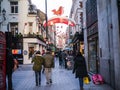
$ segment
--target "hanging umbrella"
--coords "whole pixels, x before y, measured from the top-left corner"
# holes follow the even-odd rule
[[[56,16],[57,17],[50,18],[46,24],[46,22],[45,20],[43,24],[46,28],[46,25],[51,26],[49,25],[53,25],[57,23],[63,23],[71,26],[75,26],[76,25],[74,20],[71,19],[66,17]]]

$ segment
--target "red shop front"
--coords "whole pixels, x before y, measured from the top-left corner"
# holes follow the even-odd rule
[[[5,34],[4,33],[0,31],[0,90],[6,90],[6,43]]]

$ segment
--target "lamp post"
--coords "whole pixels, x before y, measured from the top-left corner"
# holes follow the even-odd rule
[[[9,31],[9,23],[8,21],[7,28],[8,31],[6,33],[5,31],[6,37],[6,46],[9,50],[11,47],[11,43],[12,39],[11,35]],[[6,20],[6,11],[3,7],[2,13],[3,17],[3,21],[2,22]]]
[[[2,11],[3,19],[4,22],[6,19],[5,14],[6,16],[6,10],[4,8]]]
[[[46,16],[45,14],[46,24],[46,42],[47,42],[48,42],[48,23],[47,10],[47,0],[45,0],[45,8]],[[48,49],[48,44],[46,43],[47,46]]]
[[[46,21],[46,38],[48,38],[47,34],[48,36],[48,23],[47,10],[47,0],[45,0],[45,7],[46,17],[45,15],[46,19],[45,17]]]

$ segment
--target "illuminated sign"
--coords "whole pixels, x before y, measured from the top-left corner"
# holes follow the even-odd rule
[[[20,49],[12,49],[12,54],[22,54],[22,50]]]

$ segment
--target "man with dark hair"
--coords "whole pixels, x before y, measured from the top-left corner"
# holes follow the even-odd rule
[[[43,55],[44,59],[45,59],[44,62],[45,73],[47,82],[46,81],[46,85],[47,83],[48,85],[52,83],[52,68],[54,68],[54,57],[51,53],[51,49],[47,49],[47,51],[45,55]]]

